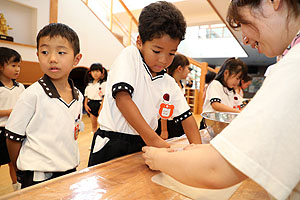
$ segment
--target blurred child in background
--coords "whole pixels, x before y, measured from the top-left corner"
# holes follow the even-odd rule
[[[238,94],[237,96],[234,89],[239,83],[241,79],[247,72],[247,67],[243,61],[234,58],[230,58],[225,61],[220,70],[216,76],[215,80],[212,81],[207,88],[206,95],[203,107],[203,112],[211,112],[215,111],[224,112],[230,112],[239,113],[243,105],[242,103],[242,99]],[[203,118],[200,124],[200,130],[206,127]]]
[[[15,82],[20,73],[20,69],[21,57],[19,53],[12,49],[4,47],[0,47],[0,100],[1,98],[0,105],[0,166],[5,164],[9,165],[10,176],[12,181],[12,185],[14,190],[15,191],[21,188],[21,184],[17,182],[16,172],[9,157],[6,143],[5,132],[5,126],[9,116],[11,114],[13,107],[14,107],[19,96],[25,89],[22,83]]]
[[[97,118],[100,112],[101,102],[102,102],[104,97],[106,84],[107,76],[107,70],[99,63],[93,63],[87,73],[88,84],[85,90],[85,94],[84,107],[88,114],[91,120],[92,126],[92,133],[96,132],[97,128]]]

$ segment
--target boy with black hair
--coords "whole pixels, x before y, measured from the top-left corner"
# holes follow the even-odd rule
[[[201,143],[199,132],[195,120],[183,95],[173,78],[165,73],[165,69],[172,63],[180,41],[184,39],[186,28],[186,23],[182,14],[175,6],[170,3],[164,1],[160,1],[146,6],[142,11],[139,18],[139,24],[138,28],[139,34],[137,38],[137,47],[133,46],[125,48],[115,61],[110,70],[107,83],[106,97],[98,120],[100,127],[94,135],[89,161],[89,166],[101,163],[121,156],[140,151],[142,147],[146,145],[158,147],[171,147],[168,143],[158,136],[154,131],[157,127],[158,118],[174,118],[177,122],[181,121],[190,143]]]
[[[5,127],[6,129],[7,145],[10,157],[16,168],[18,179],[23,188],[75,171],[79,163],[79,153],[77,140],[82,113],[82,105],[83,97],[79,90],[74,87],[72,80],[68,79],[69,75],[73,67],[77,65],[82,56],[79,52],[79,39],[75,31],[66,25],[58,23],[53,23],[46,26],[38,33],[37,40],[37,54],[41,69],[45,75],[38,81],[34,83],[23,92],[9,118]]]

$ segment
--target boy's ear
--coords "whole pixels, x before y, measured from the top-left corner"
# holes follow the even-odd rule
[[[142,46],[142,42],[140,36],[138,35],[137,37],[136,44],[139,50]]]
[[[76,66],[78,64],[82,57],[82,54],[79,53],[75,56],[73,66]]]

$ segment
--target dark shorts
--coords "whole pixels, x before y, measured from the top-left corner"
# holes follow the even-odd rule
[[[90,113],[96,117],[98,117],[99,114],[98,114],[101,104],[101,100],[88,100],[88,103],[87,104],[91,110]]]
[[[184,130],[182,126],[181,122],[175,123],[175,121],[173,120],[167,120],[168,139],[171,138],[175,137],[179,137],[185,134]],[[159,136],[161,133],[161,119],[159,119],[158,122],[158,126],[156,130],[156,132]]]
[[[98,129],[95,133],[92,142],[91,150],[88,165],[89,167],[98,164],[111,160],[115,158],[127,155],[133,153],[141,151],[142,147],[146,145],[145,144],[141,137],[138,135],[133,135],[116,132],[106,131]],[[96,138],[96,137],[100,137],[99,136],[103,138],[107,137],[109,140],[102,149],[94,153],[92,153],[94,149]]]
[[[48,179],[43,181],[38,181],[40,182],[33,181],[33,176],[34,172],[32,171],[23,171],[19,170],[16,172],[17,176],[17,179],[20,184],[21,182],[21,187],[22,189],[33,185],[47,181],[60,176],[71,173],[76,171],[76,168],[70,170],[68,170],[64,172],[53,172],[53,176]]]
[[[0,127],[0,165],[8,164],[10,161],[9,155],[6,143],[5,130],[5,128],[4,127]]]

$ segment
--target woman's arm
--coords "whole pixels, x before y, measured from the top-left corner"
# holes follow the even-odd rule
[[[22,143],[20,142],[15,141],[7,138],[6,140],[7,148],[9,153],[10,159],[14,167],[14,168],[16,172],[18,170],[16,164],[17,159],[19,155],[19,152],[21,148]]]
[[[144,141],[148,146],[163,147],[170,147],[170,145],[161,138],[154,132],[144,119],[138,108],[134,102],[133,102],[129,93],[124,91],[121,91],[116,94],[116,104],[118,108],[122,114],[131,126],[137,131]]]
[[[181,122],[185,133],[190,143],[199,144],[201,144],[202,143],[200,134],[194,117],[192,115]]]
[[[228,187],[236,184],[246,179],[247,177],[228,162],[227,162],[215,148],[209,144],[198,145],[198,147],[188,150],[173,152],[169,152],[164,149],[160,149],[152,147],[143,147],[145,163],[153,170],[159,170],[171,176],[181,182],[190,186],[213,189],[219,189]]]
[[[229,112],[240,113],[241,111],[230,107],[221,103],[217,102],[213,102],[211,105],[214,110],[221,112]]]

